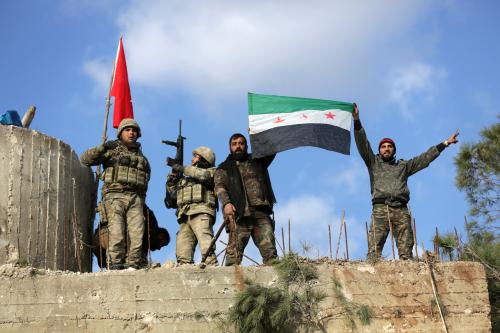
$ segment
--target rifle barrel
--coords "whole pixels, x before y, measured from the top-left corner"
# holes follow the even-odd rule
[[[177,147],[178,143],[175,141],[164,140],[160,141],[164,144],[165,144]]]

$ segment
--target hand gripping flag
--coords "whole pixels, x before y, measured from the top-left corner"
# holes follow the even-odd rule
[[[261,157],[301,146],[313,146],[348,155],[350,154],[350,130],[352,121],[353,103],[305,98],[265,95],[248,93],[249,113],[249,131],[253,157]]]
[[[134,118],[133,109],[130,90],[125,55],[123,47],[122,38],[120,38],[113,74],[112,86],[110,95],[115,97],[114,104],[113,127],[117,129],[122,119],[127,118]]]

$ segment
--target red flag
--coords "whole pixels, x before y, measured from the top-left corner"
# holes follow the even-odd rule
[[[110,95],[115,97],[114,102],[114,106],[113,127],[117,129],[122,119],[127,118],[134,118],[133,111],[132,102],[128,78],[128,75],[124,51],[122,42],[122,38],[120,38],[115,64],[112,87]]]

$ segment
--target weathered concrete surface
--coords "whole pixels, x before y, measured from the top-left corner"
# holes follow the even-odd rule
[[[19,269],[3,265],[0,269],[0,332],[214,332],[217,316],[227,311],[236,293],[241,289],[245,278],[267,286],[276,283],[276,275],[272,267],[232,267],[199,269],[195,267],[161,268],[148,271],[122,271],[80,274],[76,273],[47,272],[41,275],[28,268]],[[401,262],[383,262],[373,265],[357,262],[319,265],[320,278],[317,287],[330,295],[321,305],[323,314],[327,317],[327,332],[350,332],[338,301],[332,294],[332,277],[341,282],[346,297],[369,306],[374,315],[369,326],[362,326],[359,322],[355,331],[379,333],[384,332],[444,332],[437,310],[431,306],[433,298],[428,269],[423,263]],[[439,294],[447,312],[446,319],[450,333],[482,333],[491,331],[489,315],[490,311],[484,270],[480,264],[465,262],[436,264],[436,277]]]
[[[96,186],[90,169],[81,165],[77,156],[70,146],[59,140],[30,129],[1,125],[0,133],[0,264],[9,263],[29,264],[34,267],[78,271],[77,255],[79,255],[82,270],[91,272],[91,257],[88,248],[80,248],[80,239],[88,245],[92,230],[94,215],[92,205],[92,188]]]

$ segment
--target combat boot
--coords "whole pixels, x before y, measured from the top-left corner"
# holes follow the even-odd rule
[[[111,270],[123,270],[127,268],[128,267],[124,264],[111,264],[109,268]]]

